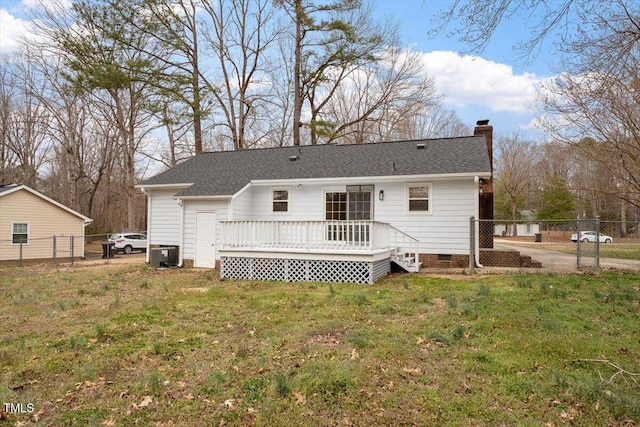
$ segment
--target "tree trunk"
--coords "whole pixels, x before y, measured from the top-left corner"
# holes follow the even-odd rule
[[[197,26],[194,19],[194,24],[192,29],[193,39],[193,57],[192,61],[193,65],[192,78],[193,100],[193,113],[195,153],[199,154],[203,152],[202,129],[201,121],[202,117],[201,99],[200,88],[200,77],[198,53]]]
[[[620,236],[622,237],[626,237],[627,233],[627,219],[626,208],[626,204],[625,200],[621,199],[621,205],[620,218],[621,222],[620,231]]]
[[[302,25],[301,21],[302,17],[302,9],[301,0],[296,0],[295,5],[296,26],[295,45],[294,83],[294,96],[293,119],[293,145],[300,145],[300,134],[301,123],[302,101],[301,86],[302,74]]]

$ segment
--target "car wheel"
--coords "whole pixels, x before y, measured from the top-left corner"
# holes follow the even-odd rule
[[[606,239],[605,239],[604,243],[608,244],[613,242],[612,241],[612,240],[608,238]]]
[[[127,255],[132,253],[132,246],[130,245],[126,245],[124,248],[124,253],[127,254]]]
[[[583,238],[582,241],[584,243],[588,243],[589,241],[589,239],[587,238]]]

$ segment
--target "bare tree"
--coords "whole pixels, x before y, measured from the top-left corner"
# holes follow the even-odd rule
[[[520,212],[525,206],[525,199],[524,194],[529,191],[529,187],[532,183],[533,171],[538,157],[535,145],[518,134],[514,134],[496,138],[495,153],[495,192],[496,216],[515,221],[519,219]],[[514,234],[516,229],[514,226]]]
[[[270,82],[269,96],[264,98],[264,109],[262,113],[263,120],[257,123],[263,122],[265,129],[260,133],[266,136],[267,144],[281,147],[289,144],[292,139],[293,105],[294,72],[293,44],[291,38],[280,36],[275,41],[274,45],[276,53],[266,58],[267,77]],[[278,27],[283,27],[287,23],[277,22]]]
[[[542,123],[553,139],[572,145],[611,173],[610,191],[634,206],[640,206],[640,109],[640,50],[640,3],[632,0],[617,0],[605,2],[594,0],[564,0],[557,2],[542,0],[502,0],[490,3],[479,0],[461,1],[457,0],[437,17],[436,32],[452,29],[460,32],[460,38],[474,52],[481,52],[503,20],[521,18],[531,23],[532,32],[515,47],[525,57],[532,57],[542,46],[543,40],[552,41],[563,71],[555,80],[546,84],[541,93],[545,117]],[[582,144],[583,138],[592,138],[596,144]]]
[[[588,76],[580,76],[564,75],[555,82],[553,86],[547,86],[547,90],[555,95],[546,98],[544,106],[549,118],[542,122],[548,132],[557,139],[570,145],[584,156],[599,164],[613,176],[609,191],[635,206],[640,206],[640,162],[640,117],[639,98],[635,91],[624,82],[605,75],[592,73]],[[584,137],[591,137],[591,143],[585,143]],[[640,75],[633,78],[640,82]]]
[[[75,90],[63,76],[64,65],[58,56],[50,55],[34,46],[30,46],[25,49],[25,58],[38,73],[38,80],[46,83],[46,91],[36,92],[39,104],[48,112],[49,120],[47,132],[52,143],[52,147],[47,176],[42,177],[41,187],[51,196],[78,211],[97,218],[92,226],[99,229],[103,225],[100,219],[104,216],[104,212],[97,212],[94,208],[94,202],[99,188],[105,176],[105,172],[118,157],[114,154],[117,148],[108,132],[104,132],[103,118],[96,115],[97,110],[85,93]]]
[[[11,174],[13,179],[32,187],[36,187],[39,172],[47,160],[48,150],[51,144],[48,129],[50,117],[45,108],[38,102],[46,88],[46,82],[39,79],[37,71],[29,61],[16,61],[4,73],[3,79],[2,108],[3,112],[2,125],[2,159],[4,174],[7,174],[7,167],[13,170]]]
[[[147,133],[152,129],[155,88],[147,76],[162,72],[153,61],[153,57],[145,53],[156,40],[145,34],[132,31],[128,21],[120,20],[121,14],[106,2],[74,2],[70,13],[62,17],[58,16],[55,9],[42,8],[41,14],[45,19],[39,29],[55,44],[68,69],[66,76],[76,91],[92,96],[91,100],[103,120],[111,121],[118,130],[119,158],[122,162],[125,201],[124,218],[124,228],[137,229],[135,206],[136,156]]]
[[[341,81],[360,65],[375,62],[375,54],[385,45],[387,33],[372,21],[370,8],[364,8],[360,0],[338,0],[329,3],[300,0],[276,0],[276,4],[283,8],[295,25],[294,40],[294,54],[293,127],[292,131],[294,146],[301,143],[301,129],[304,124],[309,128],[311,145],[317,143],[320,136],[332,132],[333,124],[319,119],[320,114],[339,86]],[[303,123],[302,113],[305,102],[309,109],[310,117],[307,123]]]
[[[13,100],[17,97],[12,75],[10,73],[10,60],[7,56],[0,58],[0,184],[7,184],[14,180],[14,169],[16,166],[16,157],[9,145],[9,136],[11,131],[12,123]]]
[[[417,132],[414,136],[409,136],[412,138],[448,138],[468,135],[472,134],[472,129],[462,121],[455,111],[450,109],[444,108],[441,104],[433,106],[415,117],[409,117],[408,120],[414,121]]]
[[[106,0],[109,5],[121,19],[128,24],[128,33],[118,34],[119,41],[134,50],[138,50],[153,61],[157,68],[147,76],[147,82],[155,86],[162,99],[159,115],[171,137],[169,152],[170,164],[180,155],[175,150],[180,144],[176,137],[186,138],[185,118],[190,117],[193,134],[193,151],[197,154],[203,152],[203,119],[208,114],[204,105],[208,92],[212,91],[211,83],[207,81],[202,65],[200,23],[197,15],[204,2],[197,0],[132,0],[128,2],[117,0]],[[131,43],[132,39],[128,37],[134,33],[154,42],[145,44]],[[191,113],[187,115],[181,107],[171,107],[174,103],[186,105]],[[143,13],[134,13],[139,10]]]
[[[572,37],[574,29],[580,32],[580,26],[575,27],[576,17],[583,21],[606,12],[612,2],[603,2],[599,0],[563,0],[552,2],[545,0],[500,0],[489,2],[482,0],[456,0],[434,14],[433,25],[427,33],[432,37],[443,33],[450,37],[456,37],[468,47],[468,53],[479,53],[483,51],[502,22],[506,20],[520,19],[528,23],[531,32],[521,40],[515,40],[513,47],[523,59],[529,59],[538,54],[545,40],[554,39],[556,48],[561,52]]]
[[[328,142],[338,141],[359,143],[386,140],[414,138],[424,131],[416,128],[414,118],[437,106],[441,98],[435,89],[433,80],[423,75],[422,66],[418,54],[390,47],[379,54],[376,62],[359,67],[351,72],[341,82],[327,102],[326,112],[318,116],[323,122],[332,123],[331,133],[327,133],[324,138]]]
[[[202,5],[207,14],[207,19],[210,23],[210,30],[205,36],[210,50],[215,58],[220,82],[212,93],[224,118],[223,122],[229,133],[235,150],[246,149],[260,141],[260,136],[254,134],[248,141],[248,128],[256,113],[257,104],[263,101],[266,95],[265,82],[260,81],[266,72],[264,60],[265,51],[272,43],[277,33],[271,30],[270,23],[273,13],[269,6],[270,2],[266,0],[231,0],[229,1],[205,1]]]

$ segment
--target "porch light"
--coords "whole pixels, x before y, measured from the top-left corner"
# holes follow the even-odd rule
[[[379,192],[379,200],[382,201],[384,200],[384,192],[385,191],[381,190]]]

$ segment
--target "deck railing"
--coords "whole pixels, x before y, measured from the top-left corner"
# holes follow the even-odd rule
[[[366,251],[389,248],[389,224],[375,221],[221,221],[222,239],[219,249],[294,249],[307,251],[322,250],[359,250]]]
[[[413,258],[413,262],[417,265],[419,261],[419,240],[392,226],[390,226],[390,244],[393,248],[396,253],[408,253]]]

